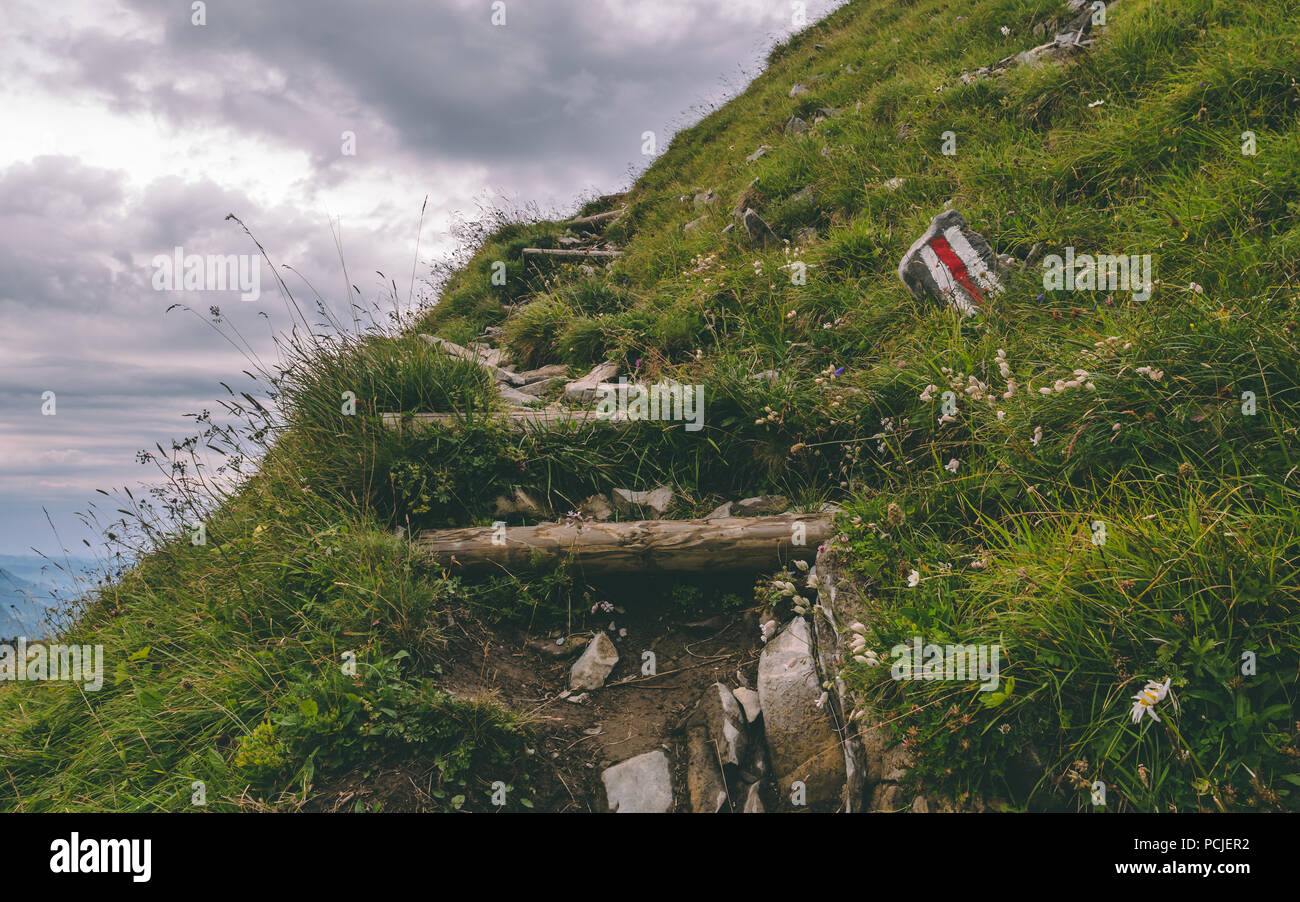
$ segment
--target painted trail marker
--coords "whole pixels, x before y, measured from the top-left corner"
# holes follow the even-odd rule
[[[963,217],[953,209],[935,216],[928,229],[909,249],[899,266],[899,277],[917,298],[931,297],[946,302],[968,315],[974,315],[986,297],[1004,289],[998,274],[999,264],[988,243],[982,236],[970,229]]]

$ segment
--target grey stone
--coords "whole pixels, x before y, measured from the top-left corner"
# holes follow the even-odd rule
[[[906,794],[903,788],[897,783],[882,783],[876,785],[873,791],[868,810],[874,812],[882,812],[899,811],[907,807]]]
[[[760,783],[756,782],[749,785],[746,790],[745,800],[743,808],[743,813],[765,813],[766,810],[761,797],[761,787]]]
[[[930,298],[945,302],[968,315],[974,315],[982,302],[1003,288],[999,272],[1000,264],[985,239],[969,227],[963,217],[955,210],[948,210],[934,217],[924,234],[913,243],[899,264],[898,271],[900,279],[917,298]],[[959,265],[950,265],[943,260],[944,256],[959,261]]]
[[[715,508],[705,519],[710,519],[723,518],[732,516],[732,502],[727,502]]]
[[[675,494],[667,487],[662,486],[650,491],[635,491],[619,488],[614,489],[611,494],[614,510],[625,516],[641,516],[648,513],[651,519],[661,518],[667,513]]]
[[[807,622],[801,617],[797,617],[765,645],[759,661],[757,686],[763,717],[767,746],[777,786],[783,794],[796,780],[805,783],[808,807],[838,808],[846,777],[844,757],[839,736],[824,705],[824,696],[814,661],[811,634]]]
[[[755,245],[762,246],[780,243],[780,239],[754,209],[750,208],[743,213],[743,224],[750,239]]]
[[[656,749],[612,766],[603,771],[602,778],[610,811],[621,813],[666,813],[672,810],[673,802],[671,775],[668,758],[663,750]]]
[[[747,723],[754,723],[761,714],[761,706],[759,696],[755,690],[744,687],[738,687],[733,694],[741,706]]]
[[[494,513],[500,515],[521,514],[526,516],[535,517],[550,518],[551,512],[548,507],[534,496],[520,487],[515,487],[512,498],[500,496],[494,500]]]
[[[751,163],[755,162],[767,153],[771,148],[767,145],[760,145],[758,149],[746,157],[746,162]]]
[[[718,682],[705,689],[695,714],[695,720],[707,727],[710,740],[724,766],[741,767],[746,760],[747,742],[745,713],[736,697],[726,685]]]
[[[694,198],[694,207],[699,208],[712,206],[716,202],[717,197],[713,189],[711,188],[704,192],[696,194]]]
[[[578,511],[586,517],[599,521],[606,521],[612,519],[613,511],[606,497],[602,494],[595,494],[584,500],[578,507]]]
[[[552,364],[518,374],[524,379],[525,383],[531,383],[547,379],[567,376],[568,370],[568,366],[564,364]]]
[[[596,366],[586,375],[570,383],[565,387],[564,395],[567,400],[577,403],[589,403],[595,399],[597,386],[610,380],[617,376],[622,368],[615,362],[607,361]]]
[[[537,402],[538,398],[534,394],[526,392],[521,389],[514,388],[504,383],[498,383],[496,387],[499,395],[506,403],[515,406],[523,406]]]
[[[706,728],[700,724],[687,729],[687,791],[689,810],[694,813],[717,813],[724,810],[729,802],[725,781]]]
[[[744,499],[735,503],[732,509],[733,516],[742,517],[753,517],[764,516],[782,513],[789,508],[790,502],[785,496],[777,495],[764,495]]]
[[[570,687],[575,690],[580,689],[588,690],[601,688],[619,660],[619,656],[612,642],[602,630],[593,638],[580,658],[573,666],[570,672]]]
[[[704,215],[683,225],[683,231],[690,232],[697,230],[708,220],[708,216]]]
[[[534,401],[553,387],[563,382],[563,378],[559,376],[546,377],[529,383],[516,390],[517,392],[527,396]]]
[[[803,119],[797,116],[792,116],[785,124],[784,130],[787,135],[801,135],[806,133],[809,127],[808,123]]]

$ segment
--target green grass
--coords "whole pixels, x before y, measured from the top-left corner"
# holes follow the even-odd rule
[[[1024,68],[963,86],[957,76],[1039,43],[1031,26],[1064,15],[1057,0],[983,0],[967,4],[857,0],[772,51],[767,70],[740,96],[680,134],[624,197],[590,202],[581,213],[629,205],[607,233],[627,254],[606,270],[523,260],[525,246],[557,247],[563,226],[527,216],[483,225],[433,307],[395,333],[311,340],[289,372],[271,377],[285,415],[251,414],[246,444],[269,447],[258,472],[214,500],[184,472],[188,493],[156,500],[174,519],[145,520],[142,563],[101,592],[71,633],[104,644],[116,677],[99,695],[25,683],[0,690],[0,804],[10,808],[188,808],[191,780],[206,780],[215,806],[299,805],[323,778],[377,753],[438,759],[450,799],[467,794],[475,805],[497,772],[521,773],[527,725],[499,709],[449,696],[437,686],[440,611],[465,605],[502,617],[567,617],[583,588],[561,573],[471,586],[419,567],[394,529],[487,523],[493,497],[521,485],[566,510],[594,491],[669,483],[680,491],[683,516],[722,499],[776,490],[809,504],[832,498],[850,509],[842,529],[853,572],[873,605],[872,645],[882,656],[901,638],[1000,643],[1013,687],[992,705],[970,686],[892,682],[886,671],[855,665],[849,675],[917,754],[916,777],[938,791],[1002,799],[1010,808],[1090,809],[1087,786],[1105,780],[1111,810],[1296,809],[1300,794],[1297,430],[1300,426],[1300,207],[1299,3],[1234,0],[1122,0],[1091,51],[1071,65]],[[421,330],[468,342],[493,325],[524,365],[620,360],[643,377],[705,385],[708,407],[702,433],[644,423],[630,429],[516,435],[475,417],[467,427],[397,435],[379,427],[379,411],[480,411],[494,401],[482,375],[413,339]],[[999,252],[1024,258],[1030,250],[1152,254],[1157,288],[1144,304],[1125,294],[1044,292],[1040,267],[1018,268],[976,320],[912,299],[895,274],[902,252],[950,200]],[[760,252],[724,227],[741,192],[789,244]],[[1130,698],[1150,679],[1173,685],[1159,722],[1130,723]],[[175,519],[204,514],[208,545],[176,538]],[[703,229],[681,230],[701,214],[689,200],[708,187],[719,195]],[[787,118],[839,110],[801,137],[783,135]],[[1092,386],[1039,393],[1082,369]],[[956,417],[939,423],[943,390],[957,394]],[[358,652],[356,679],[338,669],[344,650]],[[905,511],[905,523],[882,531],[891,502]],[[1019,389],[1006,399],[998,349]],[[782,267],[798,259],[809,267],[801,286]],[[357,416],[339,413],[345,391],[357,394]],[[818,74],[808,93],[790,99],[790,86]],[[958,153],[941,153],[941,133],[952,130]],[[1256,134],[1257,155],[1241,153],[1244,131]],[[1106,524],[1106,545],[1092,544],[1092,522]],[[1241,412],[1245,391],[1258,398],[1254,416]],[[773,149],[751,165],[744,158],[762,143]]]

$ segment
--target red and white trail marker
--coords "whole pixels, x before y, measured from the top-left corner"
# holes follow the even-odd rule
[[[900,264],[898,272],[901,280],[917,298],[931,297],[947,302],[969,316],[974,314],[987,297],[1001,291],[1003,287],[999,274],[999,262],[985,239],[969,228],[963,217],[954,209],[935,216],[928,229],[910,248]]]

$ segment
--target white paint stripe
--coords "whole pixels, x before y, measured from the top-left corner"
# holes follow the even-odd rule
[[[976,311],[972,300],[955,280],[950,270],[939,258],[933,249],[927,244],[920,249],[919,253],[940,289],[947,295],[953,305],[968,315]]]
[[[968,270],[985,290],[1002,291],[1002,286],[995,272],[991,271],[982,258],[969,243],[958,227],[954,226],[945,230],[944,237],[948,240],[949,244],[966,265]]]
[[[925,245],[920,250],[920,254],[936,283],[942,291],[948,292],[958,290],[959,286],[955,281],[952,274],[929,245]]]

